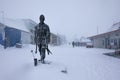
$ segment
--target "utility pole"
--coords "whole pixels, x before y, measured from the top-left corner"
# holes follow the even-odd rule
[[[99,34],[99,30],[97,25],[97,36]]]
[[[2,15],[2,20],[3,28],[5,28],[5,22],[4,11],[1,11]],[[6,38],[5,29],[2,34],[3,34],[4,45],[4,49],[6,49]]]
[[[4,26],[5,28],[5,22],[4,11],[1,11],[2,17],[3,28]]]

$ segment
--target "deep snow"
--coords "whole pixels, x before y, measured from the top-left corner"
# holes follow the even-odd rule
[[[50,49],[53,53],[53,55],[46,56],[46,61],[50,61],[53,63],[49,64],[40,64],[36,67],[34,67],[33,61],[33,57],[31,52],[29,51],[35,48],[35,46],[33,45],[24,45],[23,48],[18,48],[12,47],[14,48],[7,48],[5,51],[1,46],[0,49],[0,80],[120,80],[120,75],[119,77],[120,71],[120,59],[115,58],[104,55],[102,54],[107,52],[111,52],[114,50],[102,49],[94,48],[90,48],[80,47],[72,48],[72,46],[64,46],[56,47],[50,46]],[[66,74],[61,72],[61,70],[64,70],[67,69],[68,73]],[[37,56],[39,59],[39,54]]]

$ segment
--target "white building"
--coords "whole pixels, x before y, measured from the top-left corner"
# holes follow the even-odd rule
[[[34,37],[32,32],[34,28],[34,26],[37,24],[35,22],[29,19],[12,19],[4,18],[4,23],[1,19],[0,22],[0,33],[1,33],[3,37],[2,37],[4,41],[5,33],[5,28],[8,27],[10,28],[8,29],[13,29],[13,31],[17,30],[21,32],[21,36],[20,34],[21,38],[21,42],[24,44],[27,44],[35,42],[33,41],[33,37]]]
[[[105,33],[99,34],[94,36],[88,37],[92,40],[94,47],[101,48],[115,49],[119,49],[118,48],[120,49],[120,22],[113,24],[109,31]]]

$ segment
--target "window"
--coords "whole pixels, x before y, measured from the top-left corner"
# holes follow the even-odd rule
[[[117,45],[117,39],[114,39],[114,45]]]
[[[104,40],[102,40],[102,44],[104,45]]]

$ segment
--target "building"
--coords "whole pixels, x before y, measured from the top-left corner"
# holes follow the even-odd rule
[[[60,39],[60,37],[55,34],[51,33],[50,38],[50,45],[57,46],[61,44]]]
[[[50,45],[57,46],[59,46],[67,43],[66,37],[64,35],[51,33],[50,40]]]
[[[91,39],[94,47],[101,48],[114,49],[119,49],[120,47],[120,22],[113,24],[112,27],[113,29],[108,32],[104,33],[89,37],[89,39]],[[117,25],[117,29],[116,27]],[[115,27],[115,28],[114,29],[114,27]]]
[[[80,46],[86,46],[88,44],[86,43],[91,43],[91,40],[85,37],[81,37],[79,43]]]
[[[29,19],[10,19],[6,18],[5,17],[4,22],[0,20],[0,44],[6,47],[11,47],[16,45],[16,43],[29,44],[35,44],[34,39],[35,35],[34,37],[34,29],[37,24],[38,23],[36,23],[33,21]],[[51,38],[50,36],[51,41],[50,44],[53,45],[57,46],[63,44],[63,41],[65,41],[65,37],[59,34],[60,35],[56,34],[58,35],[51,33]]]
[[[8,18],[4,19],[4,24],[1,20],[0,23],[0,44],[6,47],[11,47],[16,45],[16,43],[19,43],[28,44],[33,42],[33,39],[31,39],[32,33],[31,32],[32,30],[36,24],[31,23],[30,20],[26,20],[12,19],[6,19]],[[29,21],[29,26],[28,23],[25,22],[28,21]],[[33,28],[29,28],[31,25]]]
[[[34,31],[35,27],[37,24],[37,23],[30,19],[23,19],[25,25],[28,30],[29,30],[30,34],[30,39],[29,40],[27,39],[25,39],[24,43],[26,43],[30,40],[30,43],[33,44],[34,44]],[[22,38],[24,39],[26,37],[23,36]],[[26,36],[28,35],[26,34],[22,34]]]

